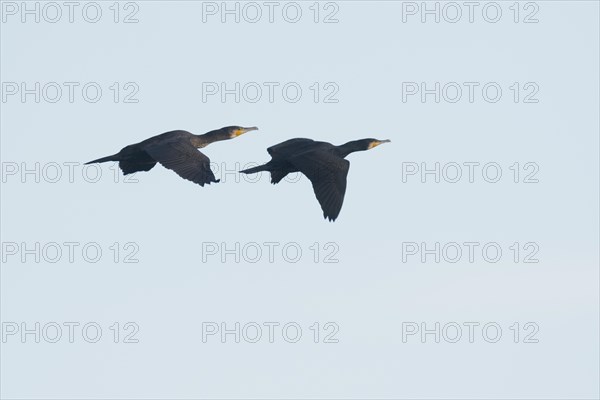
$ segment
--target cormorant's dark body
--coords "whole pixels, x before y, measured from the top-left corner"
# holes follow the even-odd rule
[[[350,164],[345,157],[351,153],[369,149],[387,141],[382,141],[374,139],[365,139],[353,141],[337,146],[327,142],[321,142],[303,138],[295,138],[275,145],[266,149],[273,159],[264,165],[240,171],[247,174],[263,171],[268,171],[271,175],[271,181],[274,185],[279,182],[289,173],[300,172],[307,176],[311,182],[316,196],[322,208],[324,217],[332,221],[336,219],[341,211],[346,189],[347,176]]]
[[[202,135],[197,135],[181,130],[170,131],[150,138],[138,143],[126,146],[116,154],[91,161],[85,164],[98,163],[110,161],[118,161],[120,168],[125,175],[141,171],[150,171],[158,162],[165,167],[172,170],[183,178],[203,186],[218,181],[210,168],[210,159],[197,149],[202,148],[213,142],[230,139],[255,128],[243,128],[235,126],[231,126],[212,131]]]

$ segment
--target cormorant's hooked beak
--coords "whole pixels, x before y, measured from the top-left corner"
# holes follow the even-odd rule
[[[370,143],[368,149],[372,149],[373,148],[380,145],[381,144],[391,142],[391,140],[375,140]]]
[[[241,128],[236,131],[235,134],[236,137],[241,135],[250,131],[258,130],[258,128],[256,127],[249,127],[245,128]]]

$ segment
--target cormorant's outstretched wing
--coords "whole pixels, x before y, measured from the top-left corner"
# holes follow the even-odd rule
[[[283,156],[288,153],[295,154],[306,150],[310,147],[314,146],[315,142],[311,139],[301,138],[295,138],[280,143],[267,148],[268,153],[273,157],[278,156]]]
[[[303,153],[288,159],[289,162],[295,166],[311,180],[314,191],[323,211],[325,219],[326,218],[333,222],[338,216],[341,210],[346,189],[347,177],[350,163],[346,160],[326,150],[316,150]]]
[[[150,155],[143,151],[139,151],[133,156],[128,157],[119,161],[119,166],[122,171],[124,175],[126,175],[140,171],[149,171],[156,165],[156,161]]]
[[[172,170],[183,178],[203,186],[212,182],[220,182],[215,177],[210,167],[210,161],[208,157],[199,151],[187,140],[175,140],[147,146],[144,150],[154,159],[167,168]]]

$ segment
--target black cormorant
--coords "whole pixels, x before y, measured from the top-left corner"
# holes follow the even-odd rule
[[[314,141],[310,139],[296,138],[275,145],[266,149],[272,158],[269,162],[263,165],[247,169],[239,172],[249,174],[264,171],[271,172],[271,182],[275,184],[281,181],[288,173],[301,172],[309,178],[312,183],[314,191],[323,211],[324,218],[334,221],[338,216],[342,207],[346,188],[347,175],[350,163],[344,158],[351,153],[370,149],[391,140],[364,139],[352,141],[339,146],[324,142]]]
[[[215,177],[210,167],[210,159],[197,149],[202,148],[214,142],[231,139],[259,128],[253,127],[247,128],[236,126],[229,126],[217,130],[211,131],[201,135],[197,135],[181,130],[170,131],[150,138],[138,143],[126,146],[116,154],[91,161],[85,164],[98,163],[110,161],[118,161],[120,168],[125,175],[140,171],[148,171],[154,167],[157,162],[177,173],[181,177],[203,186],[212,182],[219,182]]]

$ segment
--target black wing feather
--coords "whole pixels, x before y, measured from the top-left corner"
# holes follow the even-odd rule
[[[188,141],[176,140],[178,141],[171,141],[147,147],[145,150],[151,157],[165,167],[174,171],[181,177],[203,186],[212,182],[220,182],[215,177],[210,167],[210,159],[205,155],[199,151]]]
[[[348,172],[350,163],[344,159],[327,150],[317,150],[303,153],[299,155],[289,158],[289,162],[295,166],[310,179],[316,196],[324,213],[324,217],[332,221],[338,217],[342,207],[346,189]]]
[[[290,155],[298,153],[315,145],[315,141],[311,139],[301,138],[295,138],[280,143],[267,148],[268,153],[273,157]]]
[[[136,152],[135,155],[119,161],[119,166],[125,176],[126,175],[140,171],[149,171],[156,165],[156,161],[149,155],[144,151]]]

